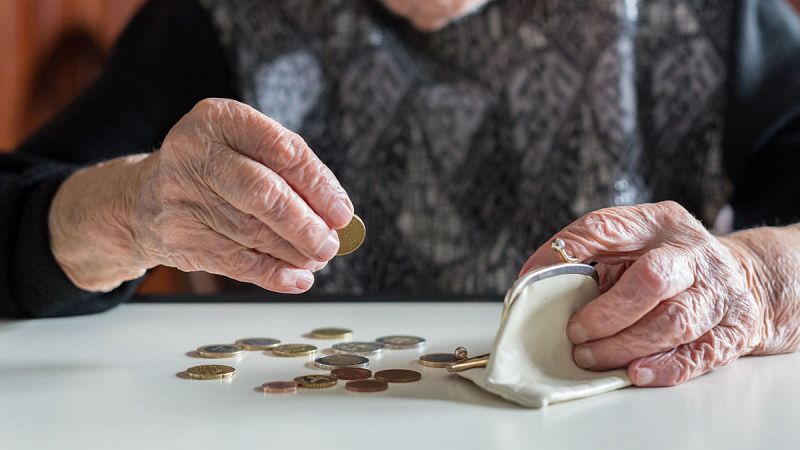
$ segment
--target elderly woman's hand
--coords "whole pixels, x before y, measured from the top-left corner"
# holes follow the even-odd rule
[[[567,326],[568,337],[575,344],[574,359],[578,366],[593,370],[628,367],[629,378],[638,386],[661,386],[678,384],[751,353],[777,353],[796,349],[798,345],[798,292],[795,281],[792,288],[776,294],[768,279],[777,269],[765,257],[775,256],[775,238],[767,228],[721,238],[713,236],[681,206],[673,202],[609,208],[587,214],[555,235],[565,241],[567,252],[585,262],[596,261],[601,280],[601,295],[572,316]],[[548,246],[542,246],[525,264],[522,273],[538,267],[559,262]],[[798,250],[782,254],[782,263],[791,265],[790,271],[797,271]],[[786,246],[798,243],[796,235]]]
[[[306,291],[313,283],[312,272],[319,269],[337,253],[339,244],[335,229],[344,227],[352,217],[353,207],[347,195],[332,173],[314,154],[300,137],[247,105],[227,99],[209,99],[200,102],[171,129],[159,150],[152,154],[121,158],[74,174],[59,189],[50,210],[51,247],[56,260],[76,285],[87,290],[108,290],[156,265],[172,266],[187,271],[205,271],[252,283],[273,291],[296,293]]]

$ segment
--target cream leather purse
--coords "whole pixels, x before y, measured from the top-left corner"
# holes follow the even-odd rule
[[[565,263],[536,270],[525,275],[516,281],[506,295],[500,326],[494,341],[491,354],[468,359],[450,366],[449,370],[457,372],[485,390],[526,407],[540,408],[549,404],[596,395],[631,385],[625,370],[594,372],[578,368],[572,357],[573,344],[567,339],[566,326],[571,315],[598,295],[598,275],[593,266],[575,263]]]

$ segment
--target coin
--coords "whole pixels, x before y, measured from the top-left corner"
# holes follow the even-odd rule
[[[329,375],[305,375],[294,378],[294,380],[300,387],[314,389],[328,388],[336,385],[337,381],[336,377]]]
[[[266,393],[296,393],[298,389],[298,383],[294,381],[274,381],[262,384],[262,390]]]
[[[384,391],[388,389],[388,383],[382,381],[372,380],[359,380],[355,381],[350,381],[345,384],[345,389],[356,392],[377,392]]]
[[[425,339],[420,337],[399,335],[394,335],[392,336],[386,336],[375,339],[377,343],[383,344],[386,348],[395,349],[409,349],[420,348],[425,345]]]
[[[200,365],[198,366],[194,366],[186,369],[186,373],[189,378],[205,380],[220,379],[234,376],[235,368],[224,365]]]
[[[331,370],[331,375],[335,376],[337,379],[346,380],[361,380],[370,378],[372,375],[372,371],[368,369],[362,368],[339,368]]]
[[[247,350],[267,350],[272,348],[278,345],[281,341],[277,339],[270,338],[254,337],[249,338],[245,338],[237,340],[236,344],[243,346]]]
[[[336,256],[342,256],[352,253],[360,247],[364,241],[366,232],[364,223],[360,217],[354,214],[352,219],[348,225],[341,229],[336,230],[339,238],[340,246]]]
[[[389,369],[375,372],[374,376],[375,380],[391,383],[406,383],[419,381],[422,378],[420,373],[412,370],[400,369]]]
[[[244,347],[240,345],[228,344],[215,344],[198,347],[197,352],[200,356],[208,358],[222,358],[235,356],[242,353],[244,351]]]
[[[437,368],[445,368],[452,364],[462,361],[467,359],[453,353],[432,353],[430,354],[422,355],[419,359],[420,363],[425,366]]]
[[[363,356],[372,356],[380,354],[384,351],[384,345],[376,342],[344,342],[332,345],[332,348],[335,352],[345,354],[351,354]]]
[[[305,344],[281,344],[271,349],[274,356],[289,357],[296,357],[312,355],[318,351],[317,347]]]
[[[325,370],[330,370],[338,368],[360,368],[367,367],[369,363],[369,359],[363,356],[344,354],[335,354],[337,355],[324,356],[316,359],[314,364],[318,367]]]
[[[349,338],[352,334],[352,330],[344,328],[319,328],[311,331],[310,334],[313,338],[324,339],[342,339]]]

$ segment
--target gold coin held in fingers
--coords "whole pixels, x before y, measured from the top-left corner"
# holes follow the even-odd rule
[[[224,365],[199,365],[187,369],[186,373],[189,378],[196,379],[206,380],[221,379],[233,376],[236,368]]]
[[[336,230],[340,242],[340,246],[336,256],[341,256],[349,254],[358,249],[364,241],[366,232],[364,223],[360,217],[354,214],[352,219],[348,225],[341,229]]]
[[[282,344],[272,348],[273,355],[283,357],[296,357],[312,355],[318,351],[317,347],[311,345],[301,344]]]

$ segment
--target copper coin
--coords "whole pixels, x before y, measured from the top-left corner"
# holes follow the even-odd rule
[[[412,370],[400,369],[391,369],[389,370],[385,370],[379,371],[374,374],[374,378],[379,381],[394,383],[406,383],[419,381],[422,378],[420,373]]]
[[[382,381],[370,380],[358,380],[354,381],[350,381],[346,383],[345,388],[348,390],[356,392],[377,392],[384,391],[388,389],[388,383]]]
[[[298,389],[298,384],[293,381],[275,381],[262,384],[262,390],[267,393],[296,393]]]
[[[362,380],[370,378],[372,375],[372,371],[368,369],[360,368],[339,368],[331,371],[331,374],[335,376],[337,379],[346,380]]]

